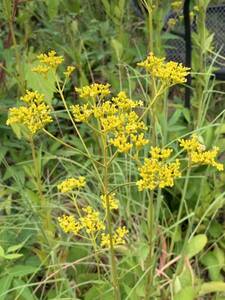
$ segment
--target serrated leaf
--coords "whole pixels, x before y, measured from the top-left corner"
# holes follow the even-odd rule
[[[186,248],[185,253],[188,257],[189,259],[196,255],[201,251],[202,251],[205,246],[207,243],[207,238],[205,234],[201,234],[194,236],[189,242]]]

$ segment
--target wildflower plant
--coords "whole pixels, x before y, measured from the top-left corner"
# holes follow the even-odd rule
[[[114,299],[121,300],[121,290],[117,265],[120,258],[117,253],[122,246],[126,248],[130,247],[129,242],[132,238],[132,220],[127,220],[122,217],[122,211],[123,203],[117,190],[124,186],[133,186],[142,195],[146,225],[147,253],[143,266],[145,282],[144,299],[149,299],[154,293],[152,287],[155,280],[158,262],[154,257],[157,246],[157,233],[160,228],[160,210],[164,189],[170,190],[176,186],[176,182],[181,180],[187,170],[177,218],[177,224],[181,220],[190,173],[194,165],[205,165],[214,167],[219,171],[223,171],[223,165],[216,160],[219,150],[216,146],[211,150],[206,150],[195,135],[190,139],[179,139],[180,149],[174,140],[173,147],[167,147],[159,138],[157,127],[157,115],[154,109],[161,95],[169,90],[173,85],[185,83],[190,70],[182,65],[174,62],[166,62],[164,58],[158,58],[152,53],[137,65],[145,69],[151,91],[147,103],[132,98],[124,91],[114,92],[113,88],[107,83],[95,83],[74,89],[78,99],[71,105],[65,97],[64,88],[75,68],[69,65],[63,73],[64,77],[60,81],[60,73],[57,68],[64,62],[63,56],[57,56],[55,50],[45,54],[41,54],[37,57],[40,64],[32,70],[46,76],[50,71],[55,77],[55,91],[60,97],[81,147],[77,147],[47,130],[47,125],[53,122],[51,115],[51,108],[45,102],[44,96],[35,91],[29,91],[20,99],[26,104],[18,108],[10,108],[7,125],[21,124],[27,128],[30,138],[33,158],[39,195],[42,200],[42,214],[46,206],[46,200],[43,192],[42,179],[36,158],[36,151],[34,141],[35,135],[43,134],[78,154],[84,156],[89,162],[89,168],[93,169],[96,176],[91,180],[84,173],[87,168],[79,169],[70,177],[66,175],[67,179],[58,181],[57,188],[62,200],[69,200],[68,213],[60,215],[57,210],[59,227],[75,241],[89,241],[94,251],[99,280],[102,276],[101,261],[109,254],[111,281],[114,293]],[[112,177],[116,163],[125,157],[129,157],[136,169],[135,175],[130,173],[129,182],[121,182],[119,186]],[[98,142],[98,153],[94,152],[96,148],[90,149],[83,134],[86,129]],[[95,184],[95,179],[99,184],[99,189],[95,197],[98,201],[91,200],[86,197],[84,191]],[[48,224],[53,222],[52,216],[53,212],[48,210]],[[175,239],[171,239],[170,249],[173,254]],[[171,236],[176,237],[177,229],[171,230]],[[130,178],[136,178],[133,183]]]

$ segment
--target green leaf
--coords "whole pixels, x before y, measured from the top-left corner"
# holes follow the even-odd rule
[[[23,256],[23,254],[21,254],[17,253],[19,254],[15,253],[13,254],[7,254],[3,257],[6,259],[10,260],[17,259]]]
[[[5,253],[4,249],[0,246],[0,257],[4,257]]]
[[[15,277],[25,276],[36,272],[37,270],[37,268],[32,266],[26,265],[17,265],[15,266],[10,269],[8,269],[8,272]]]
[[[9,289],[10,288],[13,277],[11,273],[10,275],[6,276],[5,276],[1,279],[0,280],[0,300],[3,300],[8,299],[8,295],[7,292]]]
[[[193,287],[189,286],[187,287],[186,287],[181,290],[175,295],[174,300],[194,300],[196,295],[195,290]]]
[[[16,289],[16,293],[17,297],[20,297],[17,299],[26,300],[33,300],[37,298],[35,297],[34,297],[30,289],[26,286],[26,282],[23,281],[23,280],[16,278],[13,281],[13,285]]]
[[[225,283],[223,282],[217,281],[213,281],[211,282],[203,283],[201,286],[199,294],[201,296],[211,293],[216,292],[225,292]]]
[[[7,249],[7,253],[14,252],[22,248],[24,244],[24,242],[16,245],[11,246]]]
[[[36,63],[26,63],[24,68],[25,70],[25,78],[27,82],[27,87],[28,89],[37,90],[37,91],[45,96],[45,100],[47,104],[51,105],[52,100],[55,89],[55,77],[53,73],[54,72],[49,72],[46,77],[40,74],[38,74],[32,71],[32,68],[38,65],[37,61]]]
[[[198,235],[193,237],[189,242],[186,248],[185,252],[189,259],[196,255],[201,251],[202,251],[205,246],[207,243],[207,238],[205,234],[200,234]]]

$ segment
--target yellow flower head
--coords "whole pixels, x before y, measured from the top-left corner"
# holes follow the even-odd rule
[[[131,135],[131,139],[135,146],[136,146],[137,150],[141,149],[142,147],[149,143],[149,140],[145,139],[144,137],[144,133],[140,133],[139,135],[135,135],[133,134]]]
[[[107,195],[109,196],[103,195],[101,196],[102,204],[105,210],[107,209],[107,198],[108,196],[109,207],[110,210],[117,210],[118,208],[118,203],[119,203],[118,199],[115,198],[115,193],[113,193],[111,194]]]
[[[172,151],[171,149],[160,149],[157,147],[151,149],[150,154],[151,152],[151,158],[145,158],[145,162],[143,166],[139,168],[140,175],[142,178],[137,183],[138,189],[141,191],[147,189],[153,190],[158,187],[161,188],[168,187],[172,187],[174,184],[174,179],[181,176],[180,168],[180,164],[179,160],[174,161],[176,162],[168,163],[167,164],[166,159],[171,155]]]
[[[65,59],[61,56],[57,56],[55,51],[53,50],[51,51],[50,51],[46,54],[41,54],[37,56],[37,57],[40,62],[41,63],[50,68],[55,68],[59,66],[64,60]]]
[[[7,125],[20,124],[24,125],[29,131],[31,135],[35,134],[37,131],[43,129],[47,124],[52,122],[53,121],[51,116],[50,115],[50,107],[44,103],[44,96],[35,91],[36,92],[28,91],[27,91],[25,96],[21,97],[21,100],[25,102],[26,106],[22,106],[17,108],[10,108],[9,111],[9,115],[8,119],[6,123]]]
[[[65,180],[59,184],[57,186],[58,190],[63,193],[66,193],[71,191],[75,189],[84,187],[86,184],[86,182],[85,177],[81,176],[77,179],[78,178],[70,178]]]
[[[93,234],[100,231],[105,229],[105,227],[104,223],[100,220],[99,213],[100,212],[95,211],[92,207],[88,206],[87,207],[82,209],[86,214],[84,217],[82,217],[79,219],[82,226],[86,231],[89,234]]]
[[[122,110],[129,110],[138,106],[142,106],[144,104],[140,101],[138,102],[131,100],[133,99],[129,99],[124,91],[120,91],[117,96],[112,98],[113,103],[115,103],[118,108]]]
[[[75,88],[75,91],[79,94],[80,98],[94,98],[99,97],[97,98],[102,99],[110,94],[110,90],[109,89],[110,85],[108,84],[101,84],[96,83],[80,88]]]
[[[125,153],[129,152],[129,151],[132,147],[132,145],[129,141],[128,143],[128,138],[125,134],[121,133],[117,134],[113,139],[110,139],[111,144],[115,146],[118,150],[118,152]]]
[[[37,56],[38,59],[41,64],[36,67],[32,68],[32,71],[41,74],[46,75],[49,71],[51,69],[56,69],[64,60],[65,59],[61,56],[57,56],[55,51],[53,50],[51,51],[50,51],[46,54],[41,54]]]
[[[223,171],[224,167],[222,163],[219,163],[215,160],[217,156],[219,151],[219,147],[215,147],[211,150],[205,151],[206,147],[198,141],[197,135],[193,135],[191,139],[184,140],[184,139],[179,140],[180,144],[181,147],[188,152],[189,158],[191,163],[202,165],[207,165],[212,166],[216,168],[220,171]]]
[[[171,86],[177,84],[185,83],[187,75],[190,73],[190,68],[184,67],[181,63],[173,62],[175,61],[165,62],[165,58],[158,58],[152,53],[150,53],[146,60],[145,60],[141,62],[137,65],[146,69],[146,71],[150,73],[152,77],[158,78],[164,83],[168,86]]]
[[[76,235],[77,235],[82,228],[81,224],[77,221],[76,221],[74,217],[72,216],[63,215],[62,217],[58,217],[59,224],[62,229],[65,233],[72,233]]]
[[[67,68],[65,72],[64,73],[65,76],[68,77],[72,74],[75,69],[75,67],[73,66],[67,66]]]
[[[113,236],[112,241],[113,246],[115,246],[125,244],[125,236],[128,232],[127,228],[124,226],[122,227],[118,227],[115,232]],[[110,239],[109,234],[107,234],[103,233],[101,237],[101,246],[109,248],[110,246]]]
[[[88,104],[83,104],[85,105],[73,105],[69,108],[71,108],[74,119],[77,122],[87,122],[88,120],[91,116],[93,112],[93,111],[89,106]]]

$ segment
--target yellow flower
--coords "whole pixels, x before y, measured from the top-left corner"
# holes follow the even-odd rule
[[[113,115],[117,113],[118,111],[115,104],[113,104],[109,101],[104,101],[106,102],[100,103],[102,104],[98,106],[93,108],[93,110],[95,118],[102,118],[104,117]]]
[[[39,104],[44,102],[44,95],[39,93],[36,91],[32,91],[26,90],[26,94],[20,98],[22,101],[28,104]]]
[[[158,147],[151,147],[150,154],[151,154],[151,158],[159,160],[157,159],[166,159],[170,157],[172,152],[173,152],[173,150],[168,148],[162,149],[161,149]]]
[[[133,142],[138,150],[150,142],[148,140],[144,138],[144,133],[142,133],[138,135],[133,135],[132,133],[131,138],[132,142]]]
[[[127,141],[127,137],[122,133],[119,134],[114,137],[116,138],[110,139],[110,143],[116,147],[117,149],[118,147],[118,151],[122,153],[126,153],[132,148],[132,144]]]
[[[215,161],[216,156],[218,155],[219,149],[218,147],[215,147],[211,150],[205,151],[206,147],[198,141],[197,135],[193,135],[191,139],[184,140],[184,139],[179,140],[180,144],[181,147],[188,152],[189,158],[191,163],[202,165],[207,165],[212,166],[216,168],[220,171],[223,171],[224,167],[222,163],[219,163]]]
[[[67,68],[65,72],[64,73],[65,76],[68,77],[70,76],[75,69],[75,67],[73,66],[67,66]]]
[[[81,224],[77,221],[76,221],[74,217],[72,216],[63,215],[62,217],[58,217],[59,224],[62,229],[65,233],[72,233],[76,235],[77,235],[82,228]]]
[[[125,240],[124,238],[125,236],[128,232],[127,228],[124,226],[122,227],[118,227],[115,232],[113,236],[112,241],[113,246],[125,244]],[[110,246],[110,239],[109,234],[107,234],[103,233],[101,237],[101,246],[109,248]]]
[[[26,106],[22,106],[17,108],[10,108],[9,111],[9,115],[8,119],[6,123],[7,125],[20,124],[24,125],[29,131],[31,135],[35,134],[38,130],[43,129],[47,124],[52,122],[53,121],[51,116],[50,115],[50,107],[43,102],[44,98],[44,96],[35,91],[36,92],[27,91],[26,95],[20,98],[26,103]]]
[[[43,65],[39,65],[36,67],[32,68],[32,71],[37,73],[45,75],[49,72],[50,68],[50,67]]]
[[[170,149],[164,149],[160,150],[160,149],[156,147],[151,149],[150,154],[151,152],[151,158],[145,158],[145,162],[143,166],[139,168],[140,176],[143,178],[136,182],[140,191],[147,189],[153,190],[158,187],[161,188],[168,187],[172,187],[174,184],[174,179],[181,176],[180,168],[180,164],[179,159],[171,163],[167,163],[166,160],[171,154],[172,150]]]
[[[124,91],[120,91],[117,96],[112,98],[112,100],[116,105],[119,109],[124,110],[129,110],[138,106],[140,106],[144,104],[141,101],[137,102],[136,102],[131,99],[129,99]]]
[[[38,59],[41,64],[33,68],[32,67],[32,71],[40,74],[46,75],[49,71],[49,70],[53,69],[53,70],[57,68],[64,60],[65,59],[61,56],[57,56],[55,51],[53,50],[51,51],[50,51],[46,54],[41,54],[37,56]]]
[[[59,66],[64,60],[65,59],[61,56],[57,56],[55,51],[53,50],[51,51],[50,51],[46,54],[41,54],[37,56],[37,57],[40,62],[41,63],[50,68],[55,68]]]
[[[85,177],[81,176],[78,179],[74,178],[70,178],[65,180],[59,184],[57,186],[58,190],[63,193],[66,193],[71,191],[77,188],[81,188],[85,186],[86,184]]]
[[[92,114],[93,110],[91,108],[90,109],[88,104],[83,104],[85,105],[72,105],[71,108],[73,116],[76,122],[84,122],[88,121],[88,120]]]
[[[122,121],[120,117],[121,116],[113,115],[108,115],[110,116],[100,118],[100,122],[102,127],[102,130],[105,132],[114,132],[114,131],[122,126]]]
[[[109,194],[108,196],[105,195],[101,195],[102,204],[105,210],[107,209],[107,197],[108,197],[109,205],[109,209],[112,210],[117,210],[118,208],[118,201],[119,203],[118,199],[115,198],[115,193],[111,193],[113,194]]]
[[[99,97],[99,99],[102,99],[110,94],[110,90],[109,89],[110,85],[108,84],[101,84],[96,83],[80,88],[75,88],[75,91],[79,94],[80,98],[94,98]]]
[[[84,217],[82,217],[79,219],[82,226],[86,231],[89,234],[93,234],[100,231],[105,229],[105,227],[104,223],[100,220],[99,213],[100,212],[95,211],[92,207],[88,206],[87,207],[82,209],[86,214]]]
[[[187,81],[186,77],[190,72],[190,68],[184,67],[181,63],[173,62],[175,61],[165,62],[165,58],[159,58],[155,57],[153,53],[150,53],[146,60],[142,61],[143,62],[138,63],[138,66],[145,68],[147,72],[149,72],[152,76],[153,77],[161,79],[161,81],[167,85],[167,86],[171,86],[177,84],[185,83]]]

